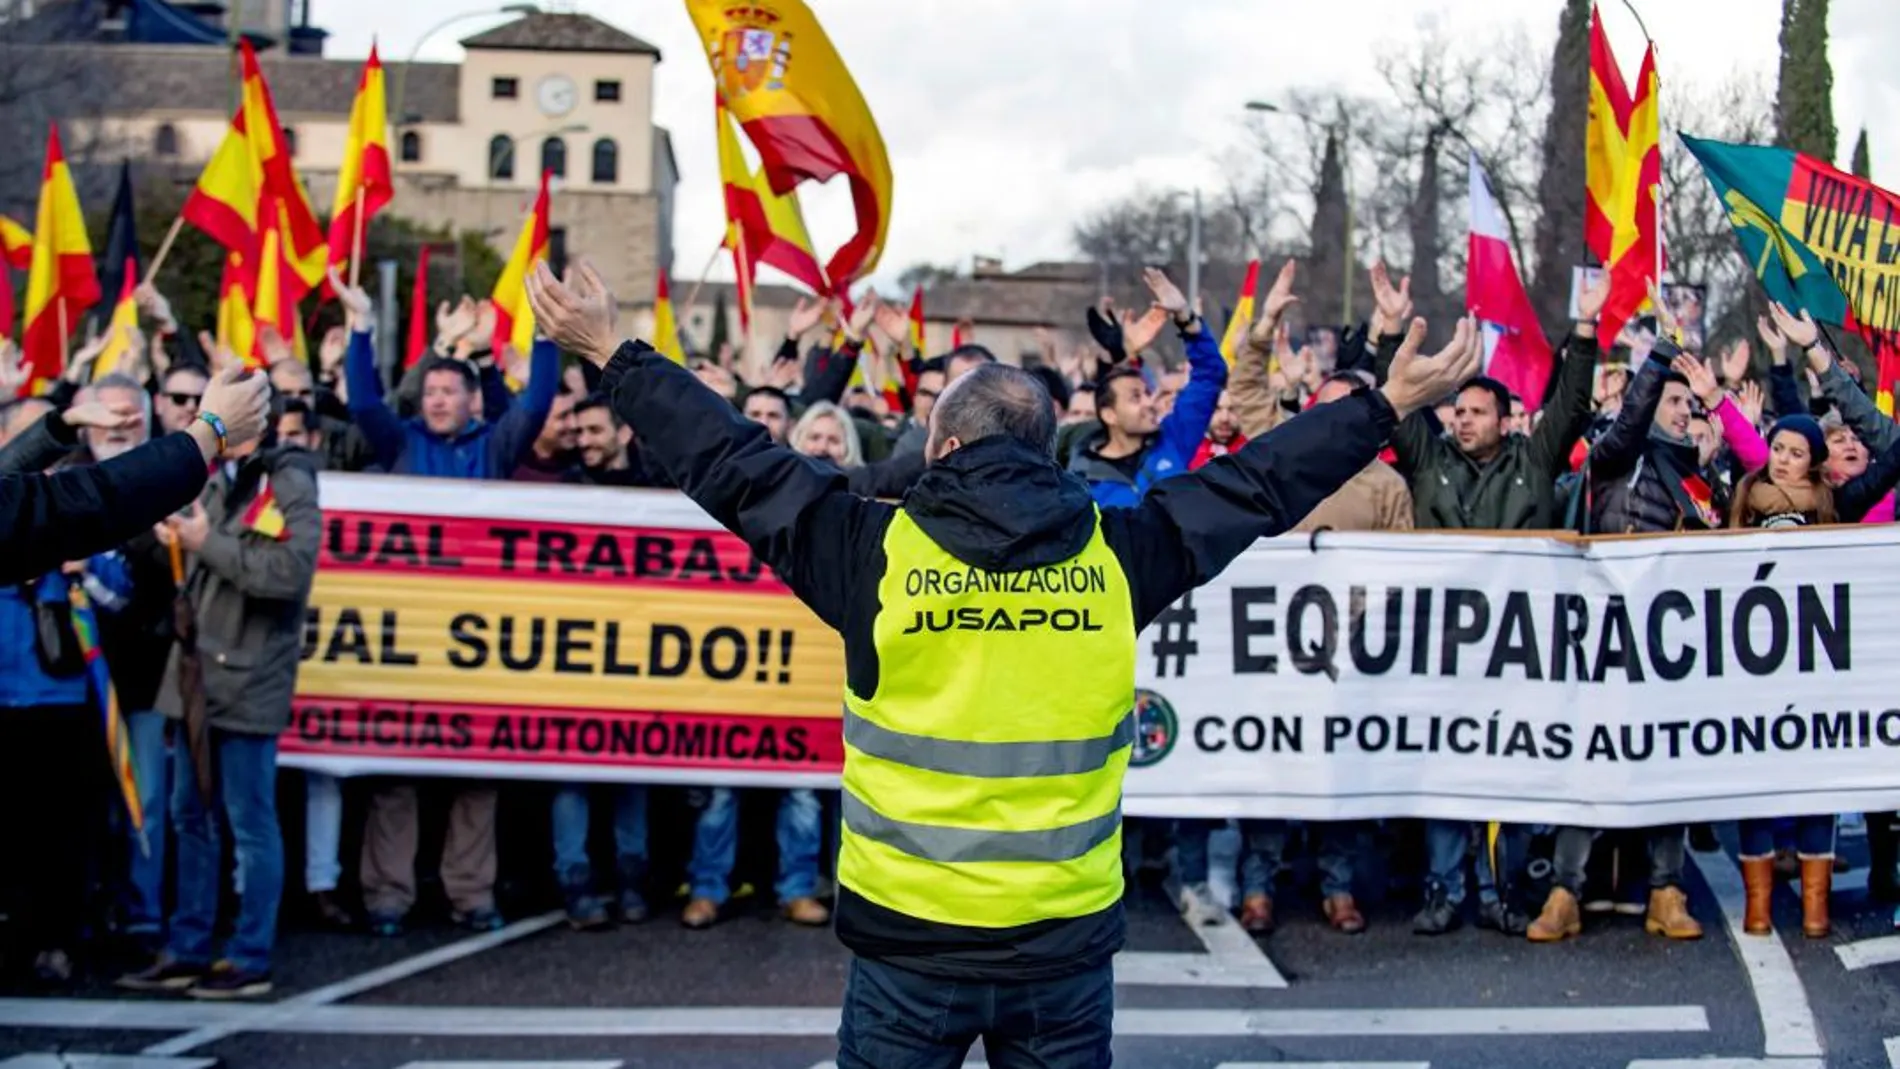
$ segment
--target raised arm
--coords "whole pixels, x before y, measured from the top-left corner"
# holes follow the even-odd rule
[[[196,420],[187,431],[167,435],[101,464],[72,467],[50,474],[0,475],[0,583],[14,583],[40,575],[66,561],[81,559],[122,544],[193,501],[204,485],[208,464],[220,452],[216,434],[208,423]],[[200,410],[221,417],[226,427],[228,445],[256,439],[262,432],[268,412],[268,381],[262,373],[243,376],[234,368],[211,381]]]
[[[496,422],[492,440],[495,468],[499,472],[512,472],[530,452],[551,410],[560,379],[560,349],[553,341],[537,338],[531,349],[529,378],[520,396]]]
[[[329,273],[331,284],[345,310],[349,337],[344,366],[350,417],[374,449],[378,466],[392,470],[401,457],[406,437],[401,421],[385,402],[382,382],[376,368],[373,335],[375,320],[373,307],[365,290],[345,284],[333,267]]]
[[[1592,416],[1592,393],[1597,345],[1593,325],[1580,324],[1559,348],[1557,381],[1545,407],[1544,417],[1529,437],[1532,455],[1539,467],[1553,478],[1567,469],[1571,450],[1587,429]]]
[[[1665,374],[1669,372],[1668,359],[1652,351],[1633,379],[1613,423],[1589,450],[1590,475],[1603,478],[1616,478],[1631,471],[1642,454],[1661,396]]]
[[[1338,402],[1312,408],[1227,457],[1217,458],[1198,471],[1158,482],[1136,508],[1103,512],[1104,534],[1131,579],[1137,627],[1145,626],[1189,589],[1211,580],[1257,539],[1287,531],[1373,461],[1401,418],[1436,399],[1478,370],[1481,351],[1474,322],[1462,319],[1450,347],[1433,358],[1417,355],[1425,333],[1424,321],[1415,319],[1383,390],[1366,390]]]
[[[1155,297],[1155,304],[1167,312],[1174,322],[1182,340],[1190,365],[1190,375],[1171,412],[1160,422],[1159,433],[1164,446],[1184,458],[1192,457],[1206,433],[1227,382],[1228,370],[1218,344],[1201,317],[1194,313],[1186,297],[1161,271],[1151,268],[1144,271],[1144,280]]]
[[[857,583],[867,572],[860,555],[878,544],[893,510],[848,492],[844,476],[771,441],[764,427],[745,419],[691,373],[639,342],[615,343],[613,299],[595,271],[585,263],[572,273],[572,285],[558,281],[543,263],[528,276],[528,291],[540,326],[564,348],[603,368],[600,384],[618,415],[639,437],[643,457],[724,527],[741,537],[819,617],[834,628],[842,627]]]

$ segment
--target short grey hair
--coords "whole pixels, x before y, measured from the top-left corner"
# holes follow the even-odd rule
[[[83,403],[97,398],[100,390],[113,390],[134,394],[146,431],[150,433],[153,423],[152,396],[141,382],[127,374],[115,371],[99,378],[80,391],[74,399],[78,402]]]
[[[1048,391],[1035,376],[1021,369],[1001,364],[984,364],[962,376],[945,391],[933,409],[934,441],[956,438],[964,446],[986,438],[1005,436],[1052,457],[1055,452],[1057,425]]]

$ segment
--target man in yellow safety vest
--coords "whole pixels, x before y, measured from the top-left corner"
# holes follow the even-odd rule
[[[1374,460],[1398,421],[1477,372],[1479,347],[1471,321],[1461,321],[1451,346],[1434,358],[1418,357],[1426,325],[1415,319],[1385,387],[1313,409],[1201,470],[1157,483],[1134,509],[1097,509],[1085,484],[1055,464],[1053,410],[1042,384],[1018,368],[989,364],[961,378],[940,396],[929,418],[928,469],[899,507],[850,494],[843,475],[782,448],[684,369],[640,342],[620,342],[612,295],[586,265],[563,284],[541,265],[528,282],[538,324],[563,347],[602,369],[600,388],[670,480],[739,537],[845,642],[846,678],[838,936],[855,953],[840,1024],[840,1069],[956,1067],[979,1036],[992,1066],[1092,1067],[1109,1064],[1113,998],[1112,956],[1123,944],[1120,792],[1131,749],[1137,633],[1193,587],[1211,579],[1257,539],[1287,530]],[[1177,288],[1159,278],[1158,301],[1185,335],[1206,329]]]

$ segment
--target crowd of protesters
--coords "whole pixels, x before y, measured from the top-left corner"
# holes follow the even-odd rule
[[[274,335],[261,344],[275,398],[263,441],[217,465],[200,503],[118,548],[0,592],[0,722],[10,761],[31,754],[32,776],[3,777],[19,812],[45,817],[4,823],[4,968],[53,986],[136,957],[122,986],[218,999],[268,994],[284,891],[299,886],[312,922],[387,937],[411,926],[433,875],[454,925],[489,932],[505,925],[498,829],[508,804],[532,801],[565,915],[581,931],[642,922],[680,887],[679,922],[703,930],[727,916],[741,881],[741,790],[690,789],[684,865],[656,866],[649,838],[650,788],[562,786],[537,793],[474,780],[432,787],[393,777],[355,783],[309,772],[284,785],[301,796],[302,882],[287,875],[275,743],[289,723],[321,523],[316,489],[324,471],[370,471],[435,478],[665,489],[631,429],[551,343],[493,352],[494,311],[471,299],[437,310],[434,350],[391,385],[378,366],[369,296],[332,276],[346,322],[323,336],[310,364]],[[1758,326],[1771,358],[1766,386],[1750,380],[1746,344],[1709,362],[1660,342],[1637,365],[1595,336],[1599,291],[1585,291],[1542,398],[1522,398],[1484,376],[1401,423],[1387,451],[1303,521],[1297,530],[1666,532],[1894,521],[1900,435],[1811,321],[1776,308]],[[1172,282],[1148,271],[1158,307],[1143,314],[1087,308],[1088,346],[998,355],[973,342],[938,356],[908,351],[910,321],[892,304],[800,302],[777,354],[755,364],[722,352],[690,360],[701,381],[791,449],[840,469],[858,494],[898,498],[921,474],[930,407],[949,382],[1001,356],[1034,370],[1062,426],[1057,458],[1105,508],[1136,503],[1156,483],[1209,462],[1303,411],[1378,387],[1413,316],[1406,285],[1372,270],[1373,314],[1326,359],[1288,343],[1296,280],[1291,263],[1279,275],[1230,363],[1203,319],[1177,330],[1184,363],[1160,353]],[[1263,934],[1310,858],[1323,922],[1348,935],[1368,926],[1359,905],[1376,840],[1398,844],[1420,935],[1445,934],[1465,921],[1545,943],[1579,935],[1586,912],[1641,913],[1650,933],[1678,940],[1702,935],[1681,888],[1686,842],[1713,849],[1709,827],[1625,831],[1435,822],[1146,821],[1127,838],[1130,872],[1165,871],[1191,923],[1225,922],[1210,885],[1215,860],[1233,868],[1238,924]],[[213,375],[238,358],[175,322],[162,294],[140,289],[141,324],[108,375],[92,374],[111,337],[84,346],[55,390],[0,407],[0,470],[29,471],[102,461],[191,424]],[[1826,935],[1836,816],[1796,814],[1739,826],[1749,933],[1766,933],[1773,881],[1799,878],[1807,934]],[[772,893],[787,922],[828,924],[827,848],[836,800],[807,789],[771,798],[775,845],[745,842],[746,852],[774,856]],[[66,611],[76,585],[99,611],[103,649],[133,745],[142,828],[119,801]],[[1896,896],[1891,814],[1869,814],[1873,893]],[[438,856],[421,858],[424,803],[440,797],[447,810]],[[0,397],[23,392],[18,354],[0,342]],[[362,816],[357,857],[343,857],[347,792]],[[611,864],[597,866],[593,840],[611,841]]]

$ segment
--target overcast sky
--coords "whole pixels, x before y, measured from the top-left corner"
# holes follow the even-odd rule
[[[878,282],[919,261],[967,264],[972,254],[1000,256],[1011,266],[1072,256],[1071,228],[1088,211],[1140,187],[1219,187],[1221,154],[1244,142],[1241,105],[1303,87],[1376,94],[1382,87],[1371,59],[1431,22],[1454,38],[1488,42],[1521,25],[1534,43],[1532,55],[1499,55],[1498,62],[1547,66],[1559,0],[1329,0],[1319,4],[1280,0],[808,0],[854,74],[881,128],[895,174],[895,208]],[[723,232],[712,116],[712,79],[695,32],[680,0],[585,0],[574,7],[656,44],[665,55],[657,73],[655,121],[671,130],[682,174],[676,221],[676,274],[696,275]],[[1638,0],[1658,47],[1665,86],[1675,80],[1712,85],[1740,72],[1774,80],[1780,0]],[[1867,116],[1900,115],[1900,25],[1890,0],[1833,0],[1831,36],[1836,118],[1843,158]],[[313,18],[332,32],[330,56],[366,55],[373,33],[391,61],[406,56],[430,26],[459,11],[481,11],[484,5],[453,0],[313,0]],[[822,258],[849,232],[848,195],[829,187],[805,194],[807,214]],[[1632,79],[1643,38],[1620,2],[1605,6],[1606,26]],[[458,40],[503,19],[470,19],[427,39],[422,58],[458,60]],[[1900,131],[1872,122],[1874,173],[1889,183],[1900,160]]]

